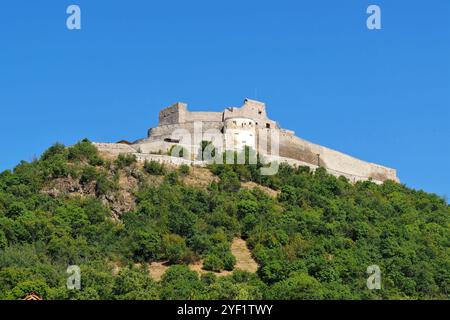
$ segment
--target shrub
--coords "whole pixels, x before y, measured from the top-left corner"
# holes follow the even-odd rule
[[[224,268],[224,264],[222,260],[217,255],[213,254],[208,254],[204,260],[203,268],[206,270],[217,272],[219,272],[223,270]]]
[[[227,171],[222,173],[221,173],[219,177],[220,177],[219,188],[221,190],[231,192],[237,192],[240,188],[240,182],[238,176],[235,172],[231,171]]]
[[[1,229],[0,232],[0,250],[4,250],[8,245],[8,241],[5,234]]]
[[[294,273],[287,279],[282,281],[275,284],[271,289],[269,293],[269,298],[273,299],[294,300],[312,300],[323,299],[323,294],[324,290],[320,283],[314,278],[304,273]]]
[[[162,242],[163,246],[164,258],[168,259],[170,263],[177,263],[182,261],[185,257],[187,253],[187,249],[185,241],[181,236],[174,234],[167,234],[163,236],[163,240]]]
[[[258,213],[258,204],[256,201],[252,200],[242,199],[244,200],[240,200],[237,204],[238,217],[241,218],[245,217],[248,214],[252,214],[256,216]]]
[[[201,294],[205,289],[204,285],[198,276],[197,272],[190,270],[187,266],[181,265],[170,266],[161,279],[161,291],[160,298],[164,300],[186,300],[190,299],[192,300],[204,298]]]
[[[139,270],[122,269],[119,273],[115,279],[114,284],[114,294],[116,295],[115,299],[126,300],[156,300],[159,296],[157,283],[151,279],[145,271]]]
[[[112,181],[108,178],[104,172],[98,171],[95,167],[89,166],[83,167],[83,170],[80,179],[80,183],[85,186],[91,182],[95,181],[96,185],[95,186],[95,192],[97,196],[104,195],[111,191],[118,189],[118,185],[116,182]]]
[[[180,174],[184,176],[189,174],[190,170],[190,167],[188,165],[184,165],[184,164],[180,166],[179,169]]]
[[[65,156],[61,154],[55,154],[46,160],[42,162],[41,163],[42,168],[45,175],[45,177],[52,179],[64,177],[67,177],[71,172],[71,170],[68,165]]]
[[[96,169],[94,167],[90,166],[87,166],[83,168],[80,179],[80,183],[83,185],[89,184],[88,183],[96,180],[98,174]]]
[[[133,154],[120,154],[115,161],[115,163],[119,168],[123,168],[128,167],[137,162],[136,156]]]
[[[94,166],[101,165],[103,164],[103,160],[99,157],[97,148],[87,139],[83,139],[83,140],[79,142],[73,146],[69,148],[68,159],[74,161],[85,161]]]
[[[171,185],[177,185],[179,183],[178,176],[177,172],[171,172],[167,174],[165,178],[165,182],[166,182]]]
[[[166,171],[164,165],[156,161],[150,160],[152,161],[145,161],[144,166],[144,170],[148,173],[152,175],[164,175]]]
[[[232,271],[236,263],[236,259],[234,255],[230,252],[228,252],[223,256],[223,260],[224,268],[225,270]]]
[[[96,193],[97,196],[106,195],[108,192],[113,191],[118,189],[118,187],[117,183],[107,178],[105,174],[99,174],[96,179],[96,185],[95,189]]]
[[[133,255],[136,260],[143,261],[156,259],[161,250],[161,235],[156,231],[150,228],[142,228],[131,231],[131,248]]]
[[[42,160],[48,160],[58,155],[62,155],[66,158],[68,153],[66,148],[63,144],[57,143],[56,143],[48,149],[42,154],[41,159]]]

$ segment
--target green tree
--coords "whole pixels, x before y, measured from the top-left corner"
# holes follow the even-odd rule
[[[163,236],[162,244],[164,257],[169,260],[170,263],[177,263],[182,261],[186,257],[187,253],[187,249],[185,241],[181,236],[174,234],[167,234]]]
[[[114,298],[120,300],[154,300],[159,298],[159,286],[149,277],[147,273],[137,270],[122,269],[119,273],[115,279],[114,288],[113,287]]]
[[[208,254],[204,260],[203,268],[206,270],[214,271],[215,272],[219,272],[223,270],[224,268],[224,264],[221,258],[214,254]]]
[[[287,279],[277,283],[271,287],[268,296],[270,299],[287,300],[313,300],[322,299],[324,294],[324,289],[317,280],[307,274],[301,273],[291,275],[288,279]]]
[[[190,270],[187,266],[179,265],[172,266],[166,271],[161,280],[161,299],[166,300],[188,300],[201,299],[205,290],[205,285],[199,278],[197,272]]]

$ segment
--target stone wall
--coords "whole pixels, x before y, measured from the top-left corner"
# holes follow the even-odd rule
[[[354,176],[371,178],[382,181],[387,180],[399,181],[396,170],[376,164],[364,161],[326,147],[315,144],[294,136],[280,135],[280,156],[294,159],[321,166],[333,171]]]
[[[187,104],[179,102],[172,105],[164,109],[159,112],[159,119],[158,126],[181,124],[198,121],[207,122],[222,122],[227,119],[234,118],[248,118],[255,121],[259,127],[279,128],[278,124],[274,121],[268,118],[266,111],[265,105],[264,103],[248,99],[245,99],[243,106],[239,107],[226,108],[223,112],[190,112],[187,108]]]
[[[187,110],[187,104],[183,103],[175,103],[159,112],[159,118],[158,127],[160,126],[189,123],[197,121],[206,122],[223,122],[223,112],[191,112]]]
[[[148,153],[138,152],[133,148],[123,144],[111,143],[94,143],[100,152],[108,153],[114,156],[118,156],[120,154],[131,154],[135,155],[138,161],[156,161],[160,163],[169,164],[177,166],[182,165],[194,165],[203,167],[207,165],[207,161],[201,161],[176,157],[172,157],[168,155],[162,154],[161,155]],[[306,166],[315,171],[319,166],[306,162],[290,158],[270,155],[265,155],[264,157],[267,163],[274,162],[285,163],[295,167],[302,166]],[[386,179],[379,179],[376,177],[363,176],[355,174],[351,174],[327,168],[327,172],[337,177],[342,176],[346,177],[350,182],[354,183],[360,181],[365,181],[369,179],[378,184],[380,184]]]
[[[254,120],[257,126],[257,127],[264,128],[269,127],[273,129],[279,128],[278,124],[274,121],[268,118],[266,111],[265,104],[260,102],[248,99],[245,99],[243,107],[237,108],[228,108],[224,110],[224,114],[223,116],[224,120],[232,118],[248,118]]]
[[[243,150],[247,146],[255,150],[257,149],[256,144],[256,134],[255,121],[247,118],[233,118],[225,120],[225,131],[224,129],[225,144],[226,148],[230,150]]]
[[[176,139],[180,137],[180,133],[185,132],[194,135],[195,131],[194,125],[197,124],[193,122],[181,123],[183,124],[169,125],[159,126],[150,130],[148,138],[138,142],[142,144],[151,141],[161,140],[168,139]],[[201,132],[205,132],[208,130],[213,130],[221,132],[223,127],[223,122],[197,122],[198,130],[201,130]]]
[[[188,111],[184,120],[184,122],[193,122],[197,121],[206,122],[214,122],[221,123],[223,118],[223,113],[221,112],[190,112]]]
[[[125,154],[130,153],[134,153],[138,151],[133,147],[129,145],[125,144],[115,143],[98,143],[94,142],[93,144],[100,152],[104,152],[109,153],[113,155]]]
[[[312,143],[295,136],[293,131],[281,129],[276,122],[268,118],[264,103],[252,100],[246,99],[242,107],[238,108],[227,108],[222,112],[191,112],[187,110],[187,105],[183,103],[177,103],[160,111],[158,127],[149,130],[148,138],[140,140],[131,146],[123,144],[108,144],[96,143],[99,150],[115,154],[139,152],[145,155],[159,153],[166,154],[173,145],[181,145],[190,151],[195,157],[202,140],[211,140],[205,135],[206,131],[213,129],[217,132],[225,132],[224,123],[232,123],[233,119],[250,119],[254,121],[256,129],[257,147],[262,143],[267,147],[265,152],[258,150],[259,152],[270,154],[274,153],[284,160],[289,159],[299,164],[306,164],[313,168],[319,166],[324,168],[336,175],[343,175],[353,181],[357,181],[370,178],[379,181],[391,180],[398,181],[396,170],[372,163],[363,161],[332,149]],[[278,133],[279,139],[278,151],[271,149],[270,132]],[[268,134],[267,138],[259,134],[259,130]],[[224,140],[225,136],[221,136],[221,145],[225,146]]]
[[[176,103],[164,109],[159,112],[158,126],[168,125],[173,124],[182,123],[184,118],[187,111],[187,105],[183,103]]]

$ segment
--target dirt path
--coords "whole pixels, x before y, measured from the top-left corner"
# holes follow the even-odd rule
[[[235,269],[239,269],[243,271],[254,273],[257,271],[258,267],[256,261],[252,258],[251,253],[247,246],[246,242],[240,238],[235,238],[231,245],[231,250],[232,254],[236,257],[236,262]]]
[[[234,270],[238,269],[252,273],[256,272],[258,268],[256,261],[252,258],[251,253],[247,246],[246,242],[240,238],[234,238],[231,246],[231,250],[232,254],[236,257],[236,264]],[[149,266],[149,272],[152,278],[158,281],[160,280],[162,276],[169,267],[168,262],[152,262]],[[199,273],[202,274],[209,272],[211,272],[203,269],[203,262],[199,260],[199,262],[188,265],[190,269]],[[233,272],[225,270],[221,272],[212,272],[217,276],[221,277],[222,276],[230,275]]]
[[[264,192],[270,196],[274,198],[275,198],[282,192],[280,191],[274,190],[270,188],[263,186],[251,181],[247,182],[242,182],[241,184],[242,188],[251,190],[256,189],[262,190]]]
[[[168,263],[165,261],[163,262],[153,262],[149,264],[149,271],[150,275],[153,279],[157,281],[161,280],[161,279],[163,275],[169,267]]]

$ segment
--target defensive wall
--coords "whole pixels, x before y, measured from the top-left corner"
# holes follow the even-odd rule
[[[161,154],[157,154],[137,152],[133,148],[126,145],[114,143],[92,143],[97,147],[100,152],[110,154],[116,156],[120,154],[131,154],[136,156],[137,161],[143,162],[146,161],[155,161],[164,164],[169,164],[177,166],[184,165],[205,167],[209,162],[205,161],[188,159]],[[280,164],[284,163],[296,167],[304,166],[308,167],[313,171],[320,167],[318,166],[307,162],[279,156],[269,155],[264,156],[266,163],[276,162]],[[332,169],[327,167],[327,172],[337,177],[343,176],[353,183],[370,180],[380,185],[385,180],[380,180],[375,178],[353,174],[348,173]]]
[[[296,136],[294,131],[281,128],[278,123],[268,118],[264,103],[245,98],[244,104],[240,107],[225,108],[223,112],[190,112],[185,103],[176,103],[160,111],[158,126],[149,130],[147,138],[137,141],[131,145],[110,143],[95,143],[99,150],[117,155],[121,153],[132,153],[137,155],[139,159],[155,160],[156,154],[167,154],[171,147],[175,145],[181,146],[189,150],[192,154],[192,158],[196,160],[201,140],[211,140],[206,131],[213,129],[220,134],[221,145],[226,147],[227,125],[234,134],[239,135],[236,125],[242,124],[242,135],[246,141],[252,135],[244,125],[252,124],[255,128],[255,140],[248,145],[267,146],[265,150],[257,150],[262,154],[275,161],[308,166],[313,169],[323,166],[329,172],[337,176],[342,175],[353,181],[367,180],[369,179],[380,182],[387,180],[399,181],[395,169],[364,161],[335,150],[309,142]],[[275,136],[278,141],[278,150],[272,150],[272,140]],[[163,157],[156,158],[178,163],[180,161]],[[183,139],[187,136],[191,137],[187,140]],[[252,120],[247,123],[245,119]],[[201,129],[199,134],[199,125]]]

